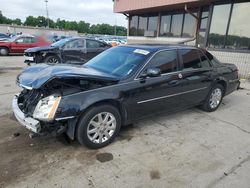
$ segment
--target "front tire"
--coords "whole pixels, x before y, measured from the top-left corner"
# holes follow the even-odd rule
[[[114,106],[110,105],[106,104],[108,105],[103,105],[95,106],[91,108],[85,113],[84,114],[79,121],[76,134],[78,142],[85,145],[90,148],[95,149],[100,148],[106,146],[112,142],[120,131],[121,123],[121,117],[119,112]]]
[[[61,63],[61,61],[59,57],[55,55],[56,56],[53,55],[49,55],[51,56],[46,57],[44,61],[46,63],[52,64],[56,64]]]
[[[9,50],[8,49],[4,47],[0,47],[0,54],[1,56],[5,56],[9,55]]]
[[[224,87],[220,84],[216,84],[210,91],[205,101],[202,106],[201,105],[202,110],[209,112],[213,112],[213,111],[217,110],[217,109],[220,105],[222,101],[224,92]]]

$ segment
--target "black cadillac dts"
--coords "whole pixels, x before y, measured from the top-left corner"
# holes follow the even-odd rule
[[[100,54],[82,66],[78,65],[56,64],[58,65],[39,64],[25,69],[17,78],[17,84],[24,89],[18,94],[14,96],[13,103],[13,110],[17,120],[25,127],[33,132],[33,136],[43,135],[51,133],[55,135],[65,133],[69,138],[78,140],[80,144],[84,144],[91,148],[99,148],[107,145],[112,142],[117,135],[121,127],[132,123],[142,118],[154,115],[155,113],[166,112],[172,112],[177,110],[194,106],[199,106],[204,110],[208,112],[215,111],[221,103],[223,97],[236,90],[239,86],[238,68],[232,64],[222,64],[218,60],[205,50],[193,47],[174,45],[127,45],[109,49]]]

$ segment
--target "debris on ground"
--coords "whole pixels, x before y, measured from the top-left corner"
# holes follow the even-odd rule
[[[19,134],[21,133],[17,132],[12,135],[15,137],[17,137],[21,135]]]

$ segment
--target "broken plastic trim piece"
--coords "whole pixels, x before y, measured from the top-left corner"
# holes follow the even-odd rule
[[[20,84],[18,85],[23,88],[28,90],[32,90],[34,88]]]

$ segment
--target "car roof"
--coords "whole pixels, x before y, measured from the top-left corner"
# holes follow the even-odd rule
[[[197,49],[197,47],[184,45],[178,44],[129,44],[127,45],[122,45],[125,46],[136,48],[138,48],[150,51],[157,51],[167,49],[165,50],[172,49]]]

